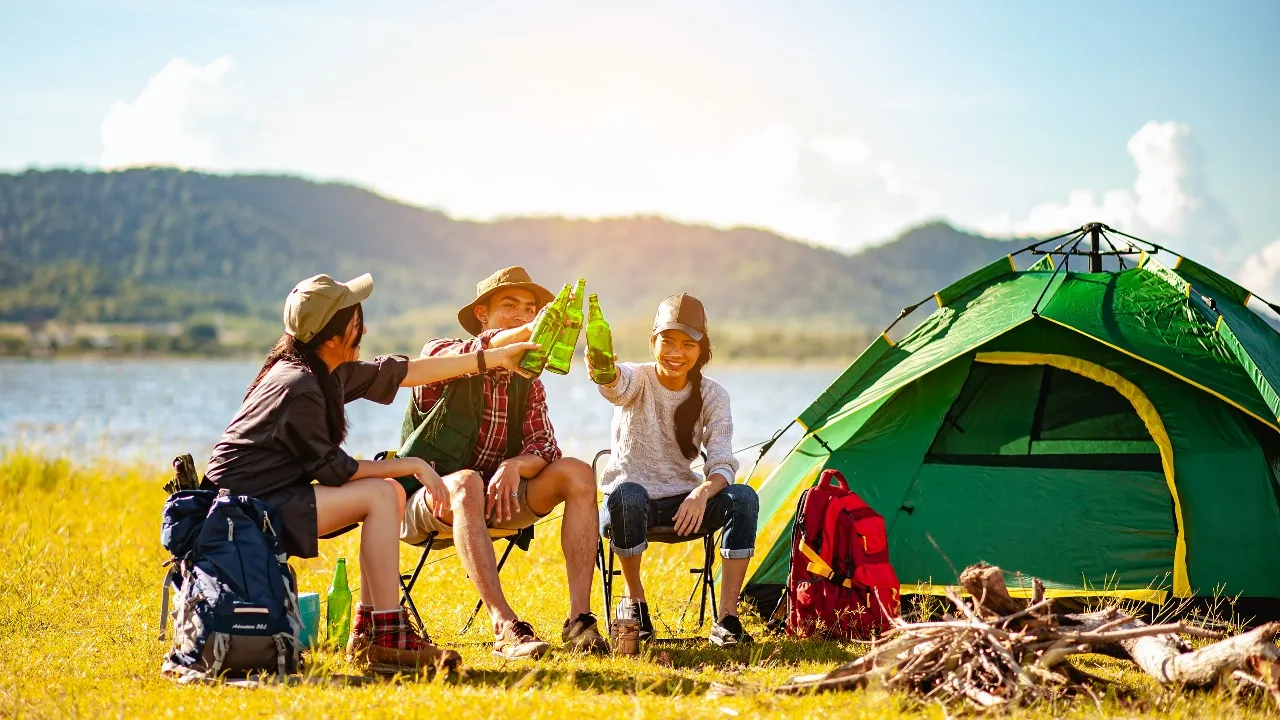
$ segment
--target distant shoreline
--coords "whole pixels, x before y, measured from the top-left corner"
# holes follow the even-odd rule
[[[262,356],[254,354],[240,353],[221,355],[169,353],[150,353],[124,354],[81,352],[71,352],[42,355],[16,354],[0,354],[0,362],[9,361],[39,363],[140,362],[174,362],[178,361],[215,362],[261,362]],[[714,367],[750,368],[756,367],[765,368],[791,367],[810,368],[845,367],[855,358],[849,357],[834,358],[814,356],[794,358],[771,356],[748,357],[730,358],[716,357],[713,363]],[[377,354],[410,354],[390,352]],[[633,362],[646,362],[645,358]],[[366,355],[366,359],[376,355]]]

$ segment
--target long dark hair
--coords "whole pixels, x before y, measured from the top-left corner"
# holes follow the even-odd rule
[[[268,353],[260,370],[246,392],[246,398],[250,395],[275,364],[283,359],[290,359],[307,367],[317,379],[323,392],[327,427],[333,444],[341,444],[345,439],[347,429],[344,398],[340,395],[338,384],[332,380],[328,365],[318,356],[317,349],[330,338],[343,336],[353,316],[357,318],[356,335],[353,347],[358,348],[364,333],[363,312],[360,303],[338,311],[320,331],[307,342],[301,342],[288,333],[283,334]]]
[[[712,360],[712,351],[709,338],[705,334],[698,343],[700,350],[698,359],[688,373],[690,385],[690,394],[676,409],[674,415],[676,439],[684,456],[690,460],[696,459],[700,451],[693,438],[694,427],[703,410],[703,397],[701,387],[703,378],[702,369]]]

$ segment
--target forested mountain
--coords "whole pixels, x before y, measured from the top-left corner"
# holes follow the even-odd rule
[[[521,218],[482,223],[454,220],[443,214],[396,202],[359,188],[278,176],[220,176],[166,169],[142,169],[119,172],[35,171],[0,176],[0,320],[27,323],[48,319],[105,322],[181,321],[203,312],[277,319],[281,300],[295,281],[322,271],[344,279],[369,270],[378,282],[369,315],[388,319],[409,314],[445,322],[473,292],[476,281],[503,265],[521,264],[552,290],[576,277],[585,276],[612,318],[646,318],[660,297],[685,290],[700,295],[717,321],[766,326],[806,325],[833,329],[880,328],[903,306],[925,296],[963,273],[1008,251],[1009,245],[933,223],[911,230],[892,242],[851,255],[790,240],[764,230],[745,228],[725,230],[642,217],[590,221],[553,218]]]

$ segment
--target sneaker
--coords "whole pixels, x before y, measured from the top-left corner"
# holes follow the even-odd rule
[[[574,618],[566,620],[562,629],[562,639],[571,649],[588,653],[603,654],[609,654],[609,643],[599,634],[597,620],[592,613],[583,613]]]
[[[730,647],[742,644],[749,644],[753,642],[752,637],[746,632],[737,616],[727,615],[712,627],[709,639],[712,644],[722,647]]]
[[[654,630],[647,602],[639,602],[624,598],[619,601],[614,617],[627,617],[637,619],[639,626],[639,633],[638,638],[639,642],[647,642],[653,638]]]
[[[549,651],[550,645],[538,638],[530,624],[518,619],[504,624],[501,632],[495,639],[493,650],[494,654],[505,659],[539,659]]]
[[[425,639],[410,623],[402,609],[396,613],[376,613],[373,617],[373,628],[363,641],[354,633],[348,643],[354,662],[370,672],[383,673],[417,672],[433,668],[446,671],[457,671],[461,665],[461,657],[456,651],[439,648]]]

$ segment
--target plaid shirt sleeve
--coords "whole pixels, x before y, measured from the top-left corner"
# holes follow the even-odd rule
[[[489,330],[470,340],[440,338],[429,340],[424,346],[420,354],[421,357],[436,357],[458,355],[476,352],[487,348],[492,337],[497,334],[498,330]],[[414,387],[412,391],[413,398],[419,412],[427,412],[442,396],[447,383],[441,382]],[[478,373],[470,373],[460,377],[471,377]]]
[[[535,455],[550,463],[559,459],[563,456],[554,436],[554,430],[550,421],[546,399],[545,388],[540,380],[534,380],[531,385],[522,426],[524,445],[520,454]]]

